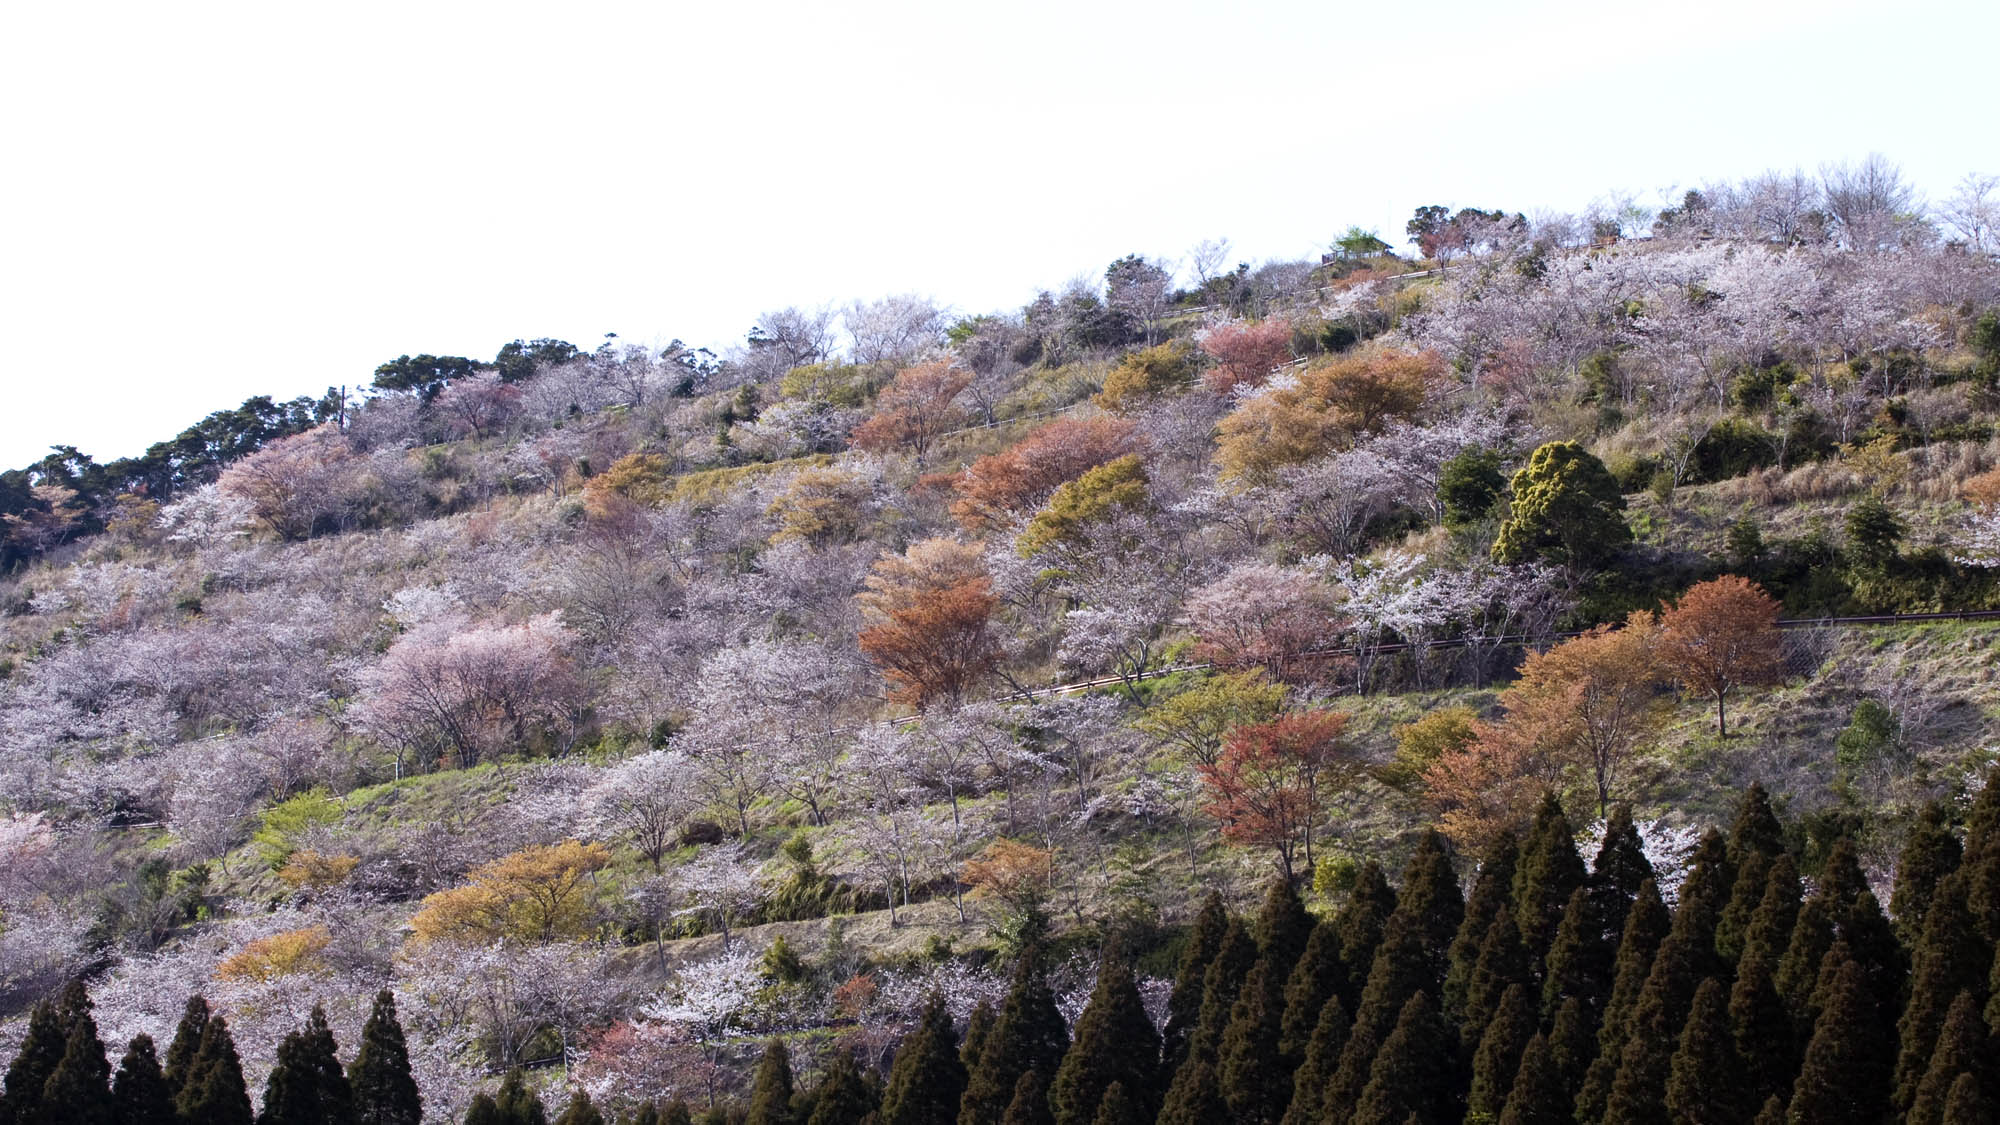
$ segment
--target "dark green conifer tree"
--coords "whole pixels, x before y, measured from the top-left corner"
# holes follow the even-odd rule
[[[1962,858],[1962,846],[1951,829],[1945,804],[1939,800],[1927,804],[1912,827],[1899,855],[1895,882],[1890,903],[1890,913],[1894,916],[1899,936],[1908,945],[1918,945],[1923,932],[1925,914],[1941,881],[1959,868]]]
[[[981,1049],[978,1065],[968,1068],[968,1081],[957,1117],[960,1125],[997,1125],[1022,1074],[1034,1068],[1046,1075],[1054,1073],[1068,1046],[1068,1031],[1048,984],[1040,953],[1024,954],[1017,962],[1010,989]]]
[[[1541,1009],[1545,1020],[1551,1020],[1567,999],[1576,998],[1594,1021],[1601,1015],[1611,992],[1616,950],[1616,934],[1622,930],[1623,915],[1629,912],[1629,901],[1599,886],[1588,884],[1572,892],[1545,960],[1541,992]],[[1611,912],[1618,911],[1617,924],[1612,925]]]
[[[1889,1086],[1894,1054],[1894,1033],[1877,1008],[1861,965],[1845,955],[1844,943],[1837,943],[1827,956],[1838,964],[1823,992],[1822,1009],[1805,1052],[1803,1064],[1787,1109],[1788,1120],[1803,1125],[1873,1125],[1883,1119],[1889,1104]]]
[[[1288,1059],[1302,1058],[1321,1011],[1328,1000],[1336,996],[1346,973],[1340,958],[1338,931],[1331,921],[1321,921],[1313,930],[1304,951],[1285,984],[1283,1020],[1281,1024],[1279,1049]]]
[[[186,1080],[194,1059],[199,1051],[207,1022],[211,1016],[211,1010],[204,997],[198,994],[187,999],[175,1033],[163,1062],[163,1073],[171,1091],[177,1097]]]
[[[0,1114],[13,1125],[33,1125],[40,1111],[42,1091],[67,1052],[68,1034],[55,1004],[45,998],[32,1008],[25,1036],[0,1085]]]
[[[239,1057],[224,1016],[217,1014],[208,1019],[204,1028],[200,1047],[188,1069],[188,1077],[176,1099],[177,1112],[182,1119],[207,1125],[252,1125],[254,1118]]]
[[[480,1091],[472,1097],[461,1125],[504,1125],[496,1100],[492,1096]]]
[[[1054,1125],[1054,1117],[1049,1104],[1048,1085],[1039,1069],[1032,1069],[1021,1075],[1001,1120],[1001,1125]]]
[[[1157,1125],[1208,1125],[1229,1120],[1227,1109],[1223,1102],[1214,1068],[1207,1058],[1192,1056],[1174,1073]]]
[[[1138,991],[1128,963],[1114,952],[1106,955],[1090,1000],[1077,1021],[1075,1042],[1061,1059],[1047,1095],[1058,1125],[1090,1121],[1111,1084],[1123,1084],[1133,1105],[1150,1116],[1157,1113],[1156,1092],[1160,1085],[1160,1042]]]
[[[1468,1113],[1483,1120],[1497,1118],[1504,1109],[1528,1041],[1536,1035],[1538,1026],[1537,1007],[1523,981],[1508,986],[1489,1021],[1485,1024],[1472,1061],[1470,1091],[1467,1104]]]
[[[1213,1059],[1243,984],[1257,957],[1255,942],[1248,930],[1238,919],[1231,918],[1226,926],[1219,946],[1205,973],[1202,1004],[1190,1038],[1190,1048],[1205,1051]]]
[[[1746,790],[1728,839],[1728,855],[1739,868],[1753,854],[1762,855],[1768,862],[1787,852],[1784,830],[1772,807],[1768,794],[1761,781],[1754,781]]]
[[[1323,1006],[1304,1053],[1303,1061],[1294,1073],[1291,1101],[1282,1120],[1284,1125],[1317,1125],[1321,1118],[1321,1110],[1326,1088],[1339,1062],[1349,1029],[1349,1018],[1338,997],[1332,997]]]
[[[813,1109],[806,1125],[861,1125],[879,1106],[879,1093],[872,1082],[861,1071],[851,1053],[837,1050],[831,1058],[816,1089]]]
[[[507,1073],[495,1098],[497,1122],[501,1125],[548,1125],[545,1107],[537,1092],[527,1084],[524,1072],[517,1067]]]
[[[1238,997],[1217,1052],[1217,1076],[1224,1102],[1234,1120],[1249,1125],[1277,1125],[1288,1103],[1292,1070],[1278,1050],[1283,1008],[1282,990],[1271,980],[1271,964],[1261,959],[1252,969]],[[1064,1118],[1059,1112],[1057,1125],[1084,1125],[1087,1117]]]
[[[1479,1043],[1507,991],[1516,984],[1527,986],[1531,981],[1528,957],[1510,910],[1503,907],[1490,926],[1469,981],[1466,1002],[1459,1026],[1461,1040],[1469,1051]],[[1511,1079],[1513,1064],[1510,1060],[1504,1078]],[[1500,1104],[1497,1099],[1491,1108],[1497,1113]]]
[[[1283,878],[1276,878],[1271,881],[1253,928],[1260,958],[1271,962],[1277,970],[1277,982],[1281,987],[1304,950],[1315,923],[1291,883]]]
[[[337,1058],[337,1047],[322,1009],[316,1004],[304,1029],[288,1033],[278,1047],[275,1065],[268,1075],[259,1125],[351,1125],[356,1120],[351,1086]]]
[[[1756,910],[1761,904],[1773,859],[1753,850],[1738,863],[1738,870],[1731,894],[1718,920],[1715,941],[1716,951],[1726,965],[1734,966],[1737,962],[1747,941],[1747,930]]]
[[[1941,1125],[1952,1086],[1960,1076],[1970,1074],[1982,1090],[1993,1084],[1997,1073],[1991,1036],[1972,994],[1964,991],[1952,1002],[1937,1039],[1934,1051],[1910,1101],[1910,1107],[1902,1120],[1908,1125]]]
[[[69,1010],[68,1032],[63,1055],[45,1083],[41,1095],[38,1125],[112,1125],[113,1104],[110,1086],[110,1067],[80,984],[73,986],[76,994],[63,1006]]]
[[[1706,1125],[1745,1121],[1750,1115],[1748,1100],[1728,1022],[1726,988],[1713,976],[1700,984],[1671,1062],[1666,1091],[1668,1118],[1676,1125]]]
[[[1578,999],[1571,997],[1559,1009],[1547,1036],[1550,1063],[1555,1069],[1563,1094],[1562,1106],[1565,1114],[1572,1113],[1577,1093],[1597,1052],[1596,1027]]]
[[[1672,1060],[1663,1045],[1677,1041],[1701,979],[1699,967],[1713,962],[1712,935],[1704,935],[1698,927],[1680,928],[1681,910],[1675,911],[1675,927],[1661,945],[1632,1014],[1629,1029],[1606,1104],[1604,1125],[1633,1125],[1664,1120],[1665,1089]]]
[[[989,1000],[981,999],[970,1014],[961,1046],[961,1059],[967,1067],[969,1073],[977,1066],[987,1038],[996,1019],[996,1014]]]
[[[750,1104],[744,1125],[792,1125],[791,1108],[794,1085],[789,1053],[783,1041],[774,1037],[766,1045],[754,1075]]]
[[[1439,986],[1435,964],[1427,945],[1425,897],[1411,892],[1407,886],[1391,918],[1357,1009],[1346,1045],[1324,1098],[1325,1111],[1332,1120],[1342,1120],[1356,1111],[1359,1099],[1370,1078],[1375,1053],[1389,1036],[1404,1006],[1415,993],[1434,989]]]
[[[1711,828],[1702,838],[1692,857],[1687,876],[1680,887],[1669,938],[1683,945],[1691,968],[1697,975],[1687,983],[1687,999],[1691,1001],[1693,988],[1702,976],[1719,974],[1727,968],[1716,952],[1716,929],[1734,888],[1736,872],[1729,858],[1727,845],[1720,833]]]
[[[594,1104],[586,1091],[578,1090],[571,1099],[563,1113],[555,1119],[554,1125],[606,1125],[604,1117]],[[747,1120],[754,1120],[754,1108],[753,1117]]]
[[[660,1107],[659,1125],[693,1125],[693,1116],[689,1106],[683,1099],[672,1099]]]
[[[1466,991],[1488,929],[1501,908],[1512,906],[1512,885],[1518,861],[1519,847],[1515,833],[1502,829],[1483,855],[1471,893],[1466,900],[1464,917],[1447,953],[1448,967],[1441,994],[1442,1007],[1448,1020],[1454,1023],[1463,1023]]]
[[[1113,1082],[1106,1090],[1100,1101],[1098,1111],[1088,1125],[1152,1125],[1156,1117],[1144,1109],[1133,1095],[1129,1094],[1124,1082]]]
[[[1345,904],[1334,920],[1340,939],[1340,956],[1346,971],[1346,981],[1338,992],[1348,1011],[1353,1011],[1365,986],[1388,921],[1397,906],[1397,893],[1389,886],[1383,869],[1372,859],[1362,863]]]
[[[1970,995],[1976,1012],[1982,1004],[1994,955],[1978,933],[1966,903],[1966,880],[1954,874],[1937,885],[1935,900],[1930,906],[1920,945],[1915,952],[1909,999],[1898,1023],[1899,1052],[1894,1077],[1894,1108],[1907,1115],[1936,1051],[1938,1034],[1945,1024],[1947,1013],[1961,995]]]
[[[1584,862],[1576,848],[1574,830],[1554,793],[1545,794],[1522,844],[1512,895],[1515,918],[1532,966],[1536,966],[1536,978],[1553,941],[1561,913],[1576,888],[1584,884],[1586,877]]]
[[[1353,1125],[1401,1125],[1412,1116],[1422,1122],[1457,1120],[1463,1108],[1458,1097],[1460,1085],[1453,1060],[1457,1052],[1454,1033],[1446,1026],[1431,994],[1420,990],[1411,996],[1400,1013],[1395,1028],[1384,1041],[1371,1066],[1370,1077],[1354,1112]]]
[[[1574,1116],[1585,1125],[1594,1125],[1602,1119],[1633,1024],[1634,1013],[1650,975],[1652,966],[1673,922],[1652,879],[1643,883],[1627,916],[1615,964],[1613,988],[1599,1024],[1596,1051],[1580,1083]]]
[[[1837,839],[1829,851],[1817,881],[1817,889],[1836,904],[1850,903],[1863,891],[1869,889],[1866,877],[1861,865],[1858,848],[1850,836],[1843,835]]]
[[[175,1125],[175,1112],[171,1090],[167,1084],[156,1056],[154,1042],[150,1037],[142,1034],[132,1039],[112,1083],[113,1117],[121,1125]]]
[[[1763,958],[1769,975],[1775,977],[1796,925],[1801,903],[1801,890],[1795,862],[1790,855],[1780,855],[1772,864],[1766,876],[1763,895],[1745,930],[1742,954],[1737,958],[1739,974],[1745,960],[1752,957]]]
[[[1819,888],[1800,907],[1788,944],[1773,978],[1778,992],[1792,1018],[1801,1043],[1811,1034],[1810,998],[1817,982],[1821,962],[1834,940],[1834,904]]]
[[[1385,929],[1385,936],[1398,920],[1416,936],[1425,961],[1426,985],[1435,1003],[1446,970],[1449,947],[1464,918],[1464,902],[1447,839],[1439,832],[1431,828],[1424,833],[1406,868],[1395,911]]]
[[[1786,1120],[1785,1105],[1785,1100],[1774,1095],[1766,1101],[1754,1120],[1752,1125],[1785,1125]]]
[[[953,1021],[941,995],[932,994],[916,1030],[904,1041],[893,1063],[879,1113],[879,1125],[935,1125],[955,1119],[967,1085],[967,1071],[959,1057]]]
[[[620,1116],[621,1125],[660,1125],[660,1115],[657,1103],[650,1099],[639,1104],[636,1110],[628,1117]]]
[[[1880,1018],[1891,1027],[1904,1005],[1909,985],[1909,966],[1907,952],[1897,939],[1892,925],[1871,891],[1863,889],[1852,899],[1844,918],[1836,923],[1837,940],[1845,943],[1859,966]]]
[[[1732,1041],[1741,1064],[1741,1078],[1748,1095],[1745,1105],[1761,1105],[1766,1098],[1788,1096],[1797,1071],[1800,1047],[1795,1024],[1776,991],[1768,957],[1751,955],[1757,946],[1747,948],[1729,995],[1728,1016]]]
[[[390,990],[378,991],[347,1074],[354,1102],[357,1125],[418,1125],[422,1116],[422,1100],[411,1070],[407,1046]]]
[[[1942,1125],[1987,1125],[1996,1119],[1993,1105],[1985,1096],[1979,1083],[1972,1074],[1961,1074],[1952,1086],[1942,1117]]]
[[[1532,1036],[1524,1050],[1504,1108],[1498,1119],[1500,1125],[1568,1125],[1572,1120],[1571,1097],[1565,1089],[1546,1038],[1539,1033]]]
[[[1219,893],[1211,892],[1206,898],[1191,927],[1188,940],[1178,963],[1174,982],[1168,1003],[1168,1016],[1162,1035],[1165,1066],[1177,1067],[1185,1055],[1189,1037],[1197,1023],[1202,1003],[1206,971],[1220,947],[1229,920]]]
[[[1605,833],[1592,867],[1591,884],[1615,895],[1624,902],[1623,908],[1612,910],[1607,916],[1614,918],[1614,932],[1622,927],[1624,915],[1643,882],[1654,877],[1654,871],[1645,854],[1643,841],[1636,827],[1629,804],[1621,804],[1613,807],[1607,819]]]

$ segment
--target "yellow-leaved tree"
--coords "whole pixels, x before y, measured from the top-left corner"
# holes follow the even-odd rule
[[[606,845],[568,840],[556,845],[528,847],[483,865],[470,872],[466,885],[427,895],[411,922],[416,938],[423,941],[449,940],[487,942],[504,938],[544,941],[587,935],[595,923],[596,890],[594,874],[610,863],[611,854]]]

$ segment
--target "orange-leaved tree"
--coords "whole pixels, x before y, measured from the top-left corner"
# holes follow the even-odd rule
[[[1274,317],[1260,321],[1227,323],[1210,328],[1199,335],[1200,348],[1216,362],[1203,376],[1203,381],[1212,390],[1225,395],[1241,385],[1256,386],[1266,381],[1277,367],[1291,359],[1292,324],[1281,318]]]
[[[954,402],[971,382],[971,374],[942,359],[902,370],[876,400],[876,413],[853,431],[852,441],[855,446],[877,452],[906,448],[920,463],[938,437],[963,423],[964,413]]]
[[[1730,691],[1740,686],[1771,685],[1783,682],[1782,644],[1777,624],[1780,605],[1757,584],[1739,576],[1727,575],[1690,587],[1676,604],[1664,611],[1661,618],[1660,659],[1687,691],[1709,696],[1715,700],[1718,737],[1727,737],[1725,704]]]
[[[977,547],[941,537],[915,543],[902,555],[878,559],[858,600],[867,626],[859,635],[859,649],[880,667],[890,684],[889,698],[923,709],[940,700],[958,703],[969,687],[994,666],[1000,653],[990,625],[998,602]]]
[[[1281,872],[1287,880],[1295,879],[1299,858],[1308,871],[1313,865],[1313,834],[1328,796],[1350,781],[1360,762],[1344,735],[1349,716],[1339,711],[1312,711],[1286,714],[1269,721],[1238,726],[1228,734],[1218,760],[1198,768],[1208,795],[1207,811],[1217,820],[1226,839],[1273,849]]]
[[[979,458],[952,482],[959,496],[951,511],[963,526],[976,531],[995,528],[1039,505],[1059,486],[1094,468],[1134,451],[1138,444],[1132,422],[1109,416],[1085,418],[1063,418],[1046,423],[1003,452]]]
[[[1416,416],[1446,376],[1447,366],[1435,353],[1376,350],[1337,358],[1302,371],[1293,385],[1266,390],[1246,400],[1219,423],[1217,461],[1225,477],[1249,481],[1265,480],[1282,467],[1303,463],[1350,446],[1357,435],[1373,431],[1391,418]]]
[[[532,846],[484,864],[469,873],[467,885],[427,895],[410,923],[418,940],[452,940],[484,943],[511,937],[541,942],[587,934],[594,924],[594,873],[611,863],[611,852],[604,844],[568,840],[554,846]]]

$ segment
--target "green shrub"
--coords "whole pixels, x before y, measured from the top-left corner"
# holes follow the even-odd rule
[[[342,803],[323,788],[316,787],[271,807],[262,813],[261,826],[252,834],[252,842],[258,846],[261,856],[274,870],[284,865],[295,849],[297,836],[315,826],[336,823],[345,815]]]
[[[1852,711],[1849,725],[1836,737],[1835,760],[1843,769],[1852,770],[1861,768],[1887,759],[1896,747],[1901,725],[1893,711],[1878,701],[1868,698],[1857,704]]]

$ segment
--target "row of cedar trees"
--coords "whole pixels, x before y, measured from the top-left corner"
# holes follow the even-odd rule
[[[417,1125],[422,1116],[421,1097],[411,1073],[405,1040],[389,991],[379,992],[353,1061],[343,1070],[324,1013],[316,1006],[305,1027],[285,1036],[268,1080],[261,1114],[253,1113],[239,1057],[226,1020],[198,996],[190,999],[164,1060],[157,1056],[154,1041],[144,1034],[134,1037],[114,1075],[99,1037],[85,988],[73,982],[56,1002],[45,1000],[33,1010],[23,1045],[6,1072],[0,1100],[0,1125]]]
[[[1671,909],[1664,902],[1628,810],[1618,808],[1589,867],[1559,802],[1546,798],[1530,824],[1496,835],[1464,896],[1447,839],[1433,830],[1422,837],[1395,890],[1375,863],[1364,864],[1339,911],[1317,920],[1282,879],[1247,923],[1210,898],[1187,936],[1162,1033],[1155,1033],[1124,960],[1112,953],[1071,1036],[1035,953],[1022,955],[1003,1005],[976,1009],[961,1037],[941,997],[933,999],[882,1083],[838,1052],[811,1089],[796,1087],[783,1042],[767,1046],[746,1107],[709,1110],[703,1120],[764,1125],[1139,1125],[1489,1122],[1606,1125],[1764,1123],[1961,1125],[1995,1120],[2000,1058],[1990,1026],[2000,1021],[2000,770],[1970,808],[1963,844],[1939,804],[1920,816],[1900,857],[1889,916],[1875,899],[1848,841],[1834,844],[1808,890],[1763,788],[1752,785],[1728,835],[1712,830],[1700,842]],[[111,1082],[80,988],[37,1010],[22,1054],[7,1073],[4,1122],[251,1122],[227,1027],[194,1001],[162,1069],[141,1038]],[[321,1017],[285,1041],[261,1122],[415,1123],[420,1111],[386,993],[344,1077]],[[466,1125],[542,1125],[542,1106],[516,1074],[493,1096],[476,1098]],[[634,1125],[690,1121],[685,1104],[638,1106]],[[579,1095],[559,1125],[598,1125],[604,1117]]]

